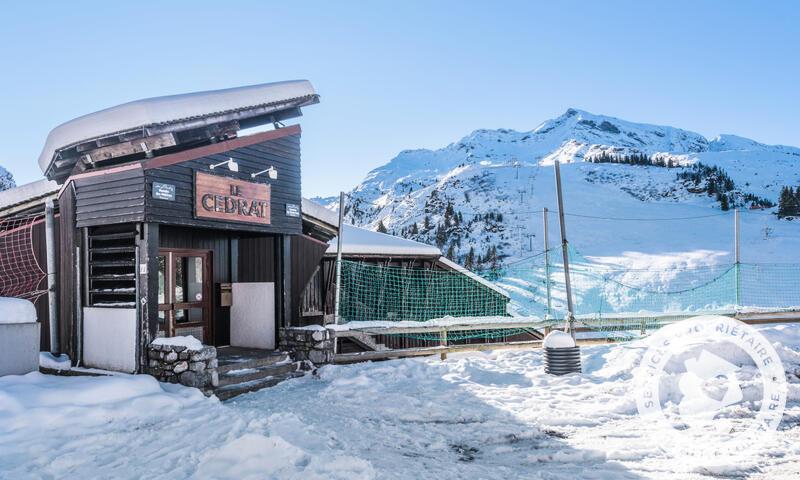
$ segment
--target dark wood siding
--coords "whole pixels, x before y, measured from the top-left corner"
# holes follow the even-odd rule
[[[297,217],[287,217],[286,204],[301,205],[300,176],[300,135],[296,134],[283,137],[178,163],[145,170],[146,182],[146,221],[164,224],[181,225],[251,232],[295,234],[301,232],[301,219]],[[251,182],[266,183],[271,186],[271,225],[260,225],[209,219],[194,218],[194,176],[197,171]],[[175,201],[152,198],[152,182],[175,185]],[[224,166],[211,170],[208,166],[228,160],[234,158],[239,165],[239,172],[231,172]],[[278,179],[272,180],[265,174],[253,179],[249,174],[266,169],[271,166],[278,170]]]
[[[58,285],[58,310],[61,350],[68,353],[73,360],[78,357],[75,346],[75,337],[78,333],[75,327],[75,292],[76,284],[75,257],[75,249],[81,245],[81,241],[78,229],[74,226],[76,222],[75,193],[74,185],[70,184],[64,188],[58,200],[59,218],[59,257],[57,281]],[[46,331],[45,325],[42,325],[42,332]],[[47,297],[43,300],[46,309]]]
[[[304,319],[301,314],[300,307],[302,300],[303,291],[320,265],[324,254],[328,247],[327,243],[321,242],[305,235],[291,236],[291,264],[292,276],[291,301],[292,309],[291,326],[305,326],[307,319],[319,323],[323,318]]]
[[[76,223],[78,227],[83,227],[103,225],[115,223],[138,222],[144,219],[145,207],[144,173],[140,165],[136,164],[129,167],[113,168],[102,174],[98,171],[90,175],[75,177],[71,182],[75,186],[76,208]]]
[[[238,282],[275,282],[276,274],[276,242],[278,237],[241,237],[238,242]]]

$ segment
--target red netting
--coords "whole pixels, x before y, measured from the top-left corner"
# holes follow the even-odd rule
[[[15,297],[28,299],[34,301],[40,296],[47,292],[39,288],[46,274],[42,269],[37,260],[34,248],[33,235],[34,227],[44,221],[42,214],[21,217],[0,219],[0,297]]]

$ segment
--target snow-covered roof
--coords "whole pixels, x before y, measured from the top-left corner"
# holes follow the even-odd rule
[[[488,280],[480,276],[443,256],[437,261],[441,264],[453,270],[461,273],[468,277],[506,297],[510,297],[509,293]]]
[[[302,197],[301,209],[303,214],[307,215],[332,226],[338,226],[338,214],[311,200]]]
[[[76,118],[60,125],[53,129],[48,136],[39,159],[39,167],[46,173],[58,151],[90,140],[131,131],[154,125],[164,124],[200,118],[264,106],[279,105],[283,108],[291,108],[305,105],[304,101],[318,97],[309,80],[293,80],[287,81],[224,89],[151,98],[133,101]],[[295,101],[302,101],[295,105],[291,105]]]
[[[449,269],[460,273],[504,296],[509,297],[507,292],[493,283],[485,279],[443,256],[437,247],[396,236],[373,231],[351,225],[345,223],[342,251],[343,255],[374,255],[397,256],[436,257],[438,263]],[[326,253],[330,255],[336,254],[338,236],[329,241],[329,246]],[[318,205],[314,204],[330,213],[335,218],[336,214]],[[303,207],[307,207],[304,202]]]
[[[37,181],[26,184],[0,192],[0,211],[28,202],[38,199],[42,199],[51,195],[55,195],[60,188],[56,182],[43,179]]]
[[[437,247],[395,236],[369,230],[351,225],[347,224],[342,226],[344,231],[342,251],[343,255],[371,255],[437,257],[441,255],[441,251]],[[338,237],[331,239],[326,254],[336,254]]]

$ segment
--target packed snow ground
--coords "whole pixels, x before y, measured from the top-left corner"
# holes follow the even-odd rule
[[[636,412],[631,371],[646,350],[643,342],[583,348],[584,374],[559,377],[544,375],[541,351],[528,350],[458,354],[443,362],[433,357],[320,368],[319,372],[223,403],[203,397],[197,390],[162,384],[147,376],[59,377],[38,374],[0,378],[0,478],[169,478],[260,479],[265,478],[354,479],[385,478],[495,479],[656,478],[796,478],[800,471],[800,325],[780,325],[759,328],[773,342],[785,365],[790,385],[786,414],[773,444],[755,445],[750,456],[722,463],[671,457],[660,442],[665,436]],[[734,413],[745,418],[753,412],[746,407]]]

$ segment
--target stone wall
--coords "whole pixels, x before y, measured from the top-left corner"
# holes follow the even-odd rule
[[[148,364],[147,373],[153,376],[161,382],[178,383],[208,391],[214,387],[218,386],[218,365],[216,348],[212,346],[205,346],[200,350],[191,350],[184,346],[166,345],[152,345],[148,346]]]
[[[294,361],[308,361],[316,365],[321,365],[332,363],[334,354],[334,342],[335,332],[320,326],[318,327],[299,327],[282,329],[280,333],[280,338],[281,348],[290,352]]]

